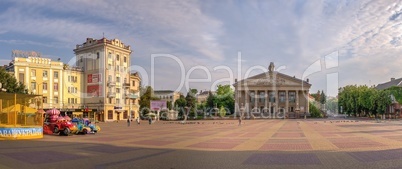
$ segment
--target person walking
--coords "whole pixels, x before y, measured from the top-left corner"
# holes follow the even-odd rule
[[[151,117],[148,118],[149,124],[150,126],[152,122],[152,121]]]
[[[137,125],[140,125],[140,120],[138,116],[136,119]]]
[[[128,119],[127,117],[127,124],[129,128],[131,123],[130,118],[129,117]]]
[[[240,115],[239,119],[239,123],[238,126],[241,126],[242,121],[242,117]]]

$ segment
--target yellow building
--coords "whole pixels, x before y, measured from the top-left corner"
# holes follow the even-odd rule
[[[83,103],[89,110],[97,110],[97,119],[101,121],[117,121],[129,118],[129,97],[124,96],[130,89],[130,72],[129,72],[131,48],[119,40],[115,39],[109,40],[105,38],[99,39],[87,38],[83,44],[77,45],[74,50],[76,57],[76,65],[84,70],[83,97]]]
[[[31,107],[48,109],[51,108],[62,108],[62,103],[60,98],[63,98],[62,88],[63,84],[63,80],[61,80],[63,72],[63,63],[59,61],[53,61],[48,58],[42,58],[38,52],[13,51],[13,59],[10,64],[6,69],[10,72],[12,72],[18,81],[22,83],[26,86],[29,93],[40,95],[43,95],[43,99],[34,103],[29,104]]]
[[[140,85],[141,79],[138,73],[132,73],[130,76],[130,92],[128,93],[127,94],[130,100],[130,105],[131,115],[134,119],[141,116],[138,115],[140,115],[139,111],[140,111],[139,101],[140,95]]]
[[[64,81],[63,90],[62,107],[61,111],[66,113],[71,117],[83,117],[83,113],[84,105],[82,104],[83,78],[83,70],[77,67],[72,67],[66,64],[63,67],[63,83]],[[88,117],[92,117],[94,116],[90,116]]]

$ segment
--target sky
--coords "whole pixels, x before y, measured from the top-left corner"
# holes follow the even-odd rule
[[[83,44],[87,38],[99,39],[103,37],[110,39],[118,38],[133,50],[131,57],[131,70],[139,72],[143,79],[143,85],[151,85],[157,90],[174,90],[186,93],[189,87],[201,90],[215,90],[216,84],[233,84],[234,79],[243,79],[266,71],[270,62],[274,62],[276,71],[309,81],[312,85],[310,92],[315,94],[319,89],[331,96],[337,96],[337,88],[349,85],[375,85],[389,81],[391,77],[402,78],[402,59],[400,59],[402,42],[402,1],[334,0],[264,0],[260,1],[254,0],[190,1],[175,0],[167,1],[145,0],[110,1],[104,0],[69,0],[61,1],[39,0],[16,1],[1,0],[0,5],[0,64],[9,64],[12,50],[37,51],[44,57],[55,59],[59,58],[67,63],[75,56],[73,50],[77,44]]]

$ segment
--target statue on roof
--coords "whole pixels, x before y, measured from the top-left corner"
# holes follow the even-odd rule
[[[275,67],[273,62],[270,62],[270,64],[268,68],[269,72],[273,72],[274,71],[274,67]]]

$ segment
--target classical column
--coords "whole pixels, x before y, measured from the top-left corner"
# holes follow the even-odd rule
[[[247,111],[249,110],[250,102],[250,98],[249,93],[251,93],[247,90],[245,90],[244,94],[245,92],[245,96],[246,100],[245,98],[245,104],[244,105]]]
[[[276,90],[275,93],[275,110],[273,110],[277,113],[280,113],[278,112],[279,102],[279,90]]]
[[[306,96],[305,100],[306,98],[306,103],[305,112],[309,112],[309,99],[308,94],[309,96],[309,92],[310,91],[306,90],[306,95],[304,96]]]
[[[258,91],[256,90],[254,90],[254,108],[257,108],[258,106]]]
[[[288,90],[286,90],[285,93],[285,103],[286,101],[285,113],[289,113],[288,108],[289,104],[288,95]]]
[[[264,108],[267,108],[268,104],[268,98],[269,100],[268,92],[266,89],[264,92]]]

